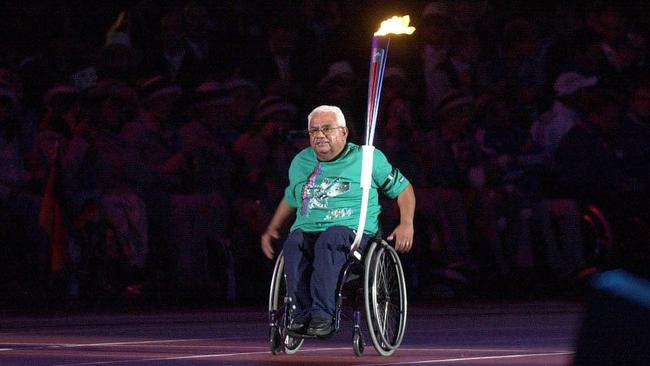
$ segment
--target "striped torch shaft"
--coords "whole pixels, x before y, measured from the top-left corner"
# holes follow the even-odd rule
[[[386,36],[373,36],[370,63],[367,110],[366,121],[366,134],[365,143],[362,147],[362,167],[360,183],[362,190],[362,199],[360,211],[360,218],[354,241],[351,247],[351,254],[360,260],[361,256],[359,249],[366,222],[369,195],[372,183],[372,170],[374,151],[374,147],[373,143],[384,73],[387,61],[388,49],[390,38]]]

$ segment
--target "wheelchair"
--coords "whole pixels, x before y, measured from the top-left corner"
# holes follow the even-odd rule
[[[360,356],[364,353],[365,342],[361,329],[362,305],[365,316],[365,326],[375,349],[380,355],[388,356],[394,353],[401,343],[405,330],[407,315],[407,295],[405,278],[401,262],[395,249],[384,240],[372,239],[360,260],[350,254],[339,276],[338,283],[333,335],[339,331],[342,314],[353,320],[352,344],[355,355]],[[275,355],[282,353],[292,354],[298,351],[307,336],[300,337],[287,333],[287,327],[292,321],[292,311],[291,300],[286,292],[286,279],[284,271],[284,258],[281,252],[276,260],[270,286],[269,301],[270,350]],[[352,313],[343,311],[343,303],[352,302]]]
[[[635,212],[611,212],[606,214],[602,209],[594,205],[587,205],[583,207],[582,226],[584,239],[585,261],[589,264],[602,271],[617,268],[623,268],[646,277],[650,275],[650,225],[646,217]]]
[[[619,249],[616,244],[613,231],[612,226],[605,213],[598,207],[594,205],[586,205],[582,207],[581,228],[583,236],[583,246],[586,263],[602,270],[608,269],[616,264],[616,259]]]

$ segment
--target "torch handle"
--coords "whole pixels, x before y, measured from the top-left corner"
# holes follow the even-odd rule
[[[374,153],[375,147],[370,145],[362,145],[362,162],[360,184],[362,191],[362,198],[359,223],[350,252],[360,260],[360,253],[357,249],[359,248],[363,233],[364,233],[370,189],[372,188],[372,170]]]

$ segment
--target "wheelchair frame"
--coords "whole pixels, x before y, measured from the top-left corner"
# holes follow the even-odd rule
[[[353,297],[352,319],[354,324],[352,341],[354,353],[359,357],[364,353],[365,343],[361,329],[361,310],[359,306],[359,297],[363,299],[363,310],[365,314],[365,324],[375,350],[381,355],[388,356],[394,353],[401,343],[405,331],[407,315],[407,296],[405,278],[401,262],[395,249],[385,241],[372,240],[360,261],[350,254],[339,276],[334,324],[335,330],[330,336],[339,332],[342,315],[348,315],[343,310],[344,300]],[[287,326],[292,322],[292,311],[291,300],[286,293],[286,280],[284,272],[284,258],[281,252],[276,260],[270,287],[269,298],[270,349],[273,354],[292,354],[298,351],[304,340],[310,336],[298,337],[287,332]],[[357,283],[360,277],[363,284]]]

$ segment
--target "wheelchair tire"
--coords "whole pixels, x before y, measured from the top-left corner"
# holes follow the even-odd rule
[[[364,297],[366,320],[367,325],[374,348],[380,355],[387,356],[391,355],[400,345],[404,335],[407,316],[407,296],[405,278],[400,260],[396,251],[384,241],[379,244],[373,242],[365,255],[364,274]]]
[[[275,263],[269,294],[269,316],[271,320],[270,331],[270,345],[272,354],[276,355],[282,351],[287,354],[292,354],[298,351],[305,339],[288,335],[286,331],[286,325],[288,324],[287,315],[288,304],[285,303],[286,293],[286,285],[284,275],[284,259],[281,252]]]

